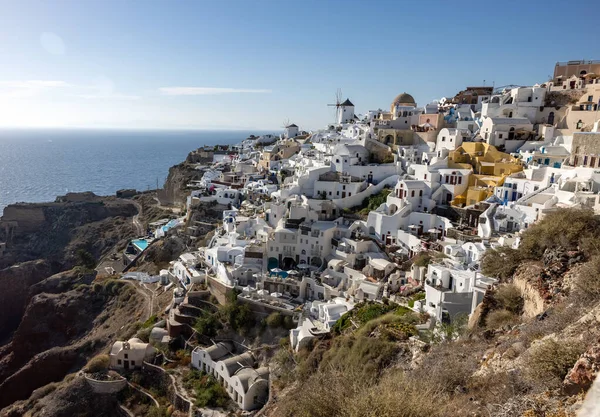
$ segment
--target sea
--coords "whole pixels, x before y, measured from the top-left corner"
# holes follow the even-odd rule
[[[129,130],[59,129],[0,129],[0,216],[7,205],[17,202],[41,202],[54,201],[57,196],[70,192],[91,191],[99,195],[113,195],[119,189],[134,188],[141,191],[163,186],[169,167],[182,162],[190,151],[204,145],[233,144],[241,142],[251,134],[257,135],[274,132],[209,130]]]

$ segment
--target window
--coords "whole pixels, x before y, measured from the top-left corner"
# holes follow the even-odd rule
[[[446,138],[445,137],[444,135],[442,138],[442,142],[444,142]]]
[[[414,197],[415,196],[415,192],[413,189],[411,192],[411,197]]]
[[[422,196],[423,194],[423,190],[419,190],[419,196]]]
[[[135,366],[135,361],[132,360],[131,363],[132,366]]]
[[[122,360],[120,359],[117,360],[118,365],[121,365],[122,364]]]
[[[124,354],[124,358],[127,359],[128,359],[128,354]]]
[[[458,184],[460,185],[462,182],[462,178],[460,175],[458,178]]]

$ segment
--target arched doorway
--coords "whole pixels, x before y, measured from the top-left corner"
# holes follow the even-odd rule
[[[384,139],[384,143],[387,144],[392,144],[393,142],[393,136],[391,135],[387,135]]]
[[[270,270],[271,269],[277,268],[279,264],[278,259],[273,257],[270,257],[268,260],[268,264],[267,268]]]
[[[554,123],[555,114],[554,112],[550,112],[548,116],[548,120],[547,123],[551,125],[555,124]]]
[[[511,127],[509,131],[508,139],[510,140],[514,139],[515,135],[515,128],[513,127]]]
[[[323,263],[321,258],[317,256],[311,258],[310,263],[311,266],[319,268],[321,267]]]
[[[296,265],[296,263],[294,259],[290,257],[284,257],[282,261],[282,269],[287,270],[294,268]]]

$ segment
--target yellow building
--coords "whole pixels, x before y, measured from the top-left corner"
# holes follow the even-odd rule
[[[522,171],[523,167],[519,159],[515,158],[508,154],[497,150],[494,146],[481,142],[465,142],[457,149],[449,153],[449,168],[464,169],[472,168],[473,172],[469,177],[469,185],[466,191],[458,196],[452,201],[452,205],[459,206],[471,205],[484,200],[493,195],[494,191],[494,187],[502,185],[506,177],[514,173]]]

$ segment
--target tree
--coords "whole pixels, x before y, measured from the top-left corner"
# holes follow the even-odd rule
[[[84,249],[79,249],[77,252],[77,264],[87,269],[94,269],[96,266],[96,261],[93,255],[89,252]]]

